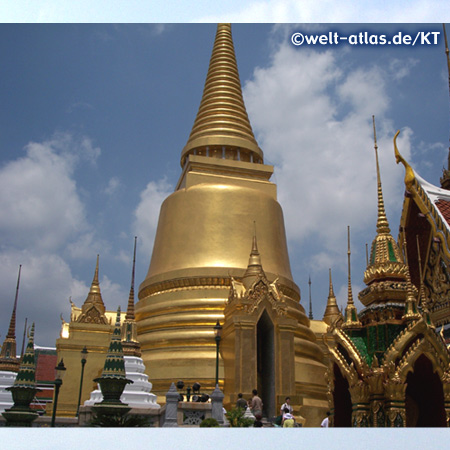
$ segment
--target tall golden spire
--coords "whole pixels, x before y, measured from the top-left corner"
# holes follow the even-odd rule
[[[135,236],[134,244],[133,261],[132,269],[131,286],[130,288],[128,304],[126,316],[126,320],[133,320],[135,319],[134,310],[134,293],[135,273],[136,251],[136,245],[137,237]]]
[[[222,151],[235,151],[239,150],[243,160],[261,163],[263,159],[263,153],[256,142],[244,104],[232,37],[230,24],[218,24],[217,31],[201,103],[188,141],[182,152],[181,159],[181,166],[184,167],[186,157],[195,151],[199,154],[205,155],[208,147],[210,156],[215,155],[222,157]],[[234,155],[231,159],[238,159]]]
[[[329,292],[326,309],[324,313],[323,320],[328,325],[330,325],[338,319],[343,317],[338,307],[336,298],[334,292],[332,280],[331,269],[330,267],[329,272]]]
[[[97,255],[96,266],[93,280],[91,284],[90,290],[86,299],[82,307],[82,312],[78,318],[76,322],[91,323],[100,323],[104,324],[108,323],[105,314],[105,308],[100,289],[99,280],[99,255]]]
[[[378,148],[377,143],[375,122],[375,118],[376,117],[372,116],[373,122],[374,144],[375,155],[376,159],[377,181],[378,203],[378,209],[377,232],[379,234],[389,234],[390,230],[385,211],[384,202],[382,191],[381,179],[380,172],[378,154]]]
[[[348,257],[348,298],[347,305],[345,309],[345,319],[342,327],[347,329],[354,328],[359,328],[361,325],[360,321],[359,321],[356,308],[354,304],[352,291],[351,278],[351,266],[350,259],[351,255],[350,246],[350,226],[348,226],[348,253],[347,251]]]
[[[312,304],[311,289],[311,278],[309,275],[309,282],[308,280],[309,288],[309,316],[308,316],[310,320],[313,320]]]
[[[128,303],[127,311],[125,319],[122,325],[122,333],[121,335],[123,351],[124,355],[140,357],[141,355],[140,344],[137,338],[137,325],[135,319],[134,290],[135,274],[136,252],[136,247],[137,237],[135,237],[134,244],[133,260],[132,271],[131,284]]]
[[[370,260],[364,276],[364,282],[368,285],[376,279],[387,278],[395,278],[405,280],[405,269],[401,252],[396,242],[390,233],[390,229],[385,210],[382,188],[378,154],[378,150],[375,123],[375,117],[372,116],[373,121],[374,143],[377,177],[378,212],[377,225],[377,234],[372,243],[371,250]]]
[[[19,265],[19,270],[16,288],[16,291],[13,309],[10,321],[8,332],[1,349],[0,356],[0,370],[11,371],[17,372],[19,370],[19,366],[20,362],[17,358],[16,345],[16,337],[15,333],[16,327],[16,314],[18,297],[20,282],[21,269],[21,265]]]

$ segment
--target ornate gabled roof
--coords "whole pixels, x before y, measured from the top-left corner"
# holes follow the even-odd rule
[[[187,156],[197,150],[204,151],[208,147],[212,150],[216,147],[222,151],[222,147],[235,148],[250,154],[255,162],[263,162],[263,153],[256,141],[250,123],[244,103],[232,37],[230,24],[218,24],[217,31],[200,107],[188,141],[182,152],[181,159],[181,166],[184,167],[184,163]]]
[[[80,315],[77,319],[77,322],[82,323],[86,323],[109,324],[105,315],[105,306],[102,299],[99,282],[99,255],[97,255],[96,267],[93,280],[91,284],[90,290],[86,299],[82,307],[82,311]]]
[[[412,197],[420,211],[430,224],[432,229],[433,236],[441,241],[443,253],[450,259],[450,191],[436,186],[425,180],[417,174],[399,152],[396,141],[400,131],[395,134],[394,143],[395,154],[397,163],[402,163],[405,168],[405,184],[409,197]],[[401,226],[405,226],[405,211],[403,211]],[[407,197],[405,204],[409,199]]]

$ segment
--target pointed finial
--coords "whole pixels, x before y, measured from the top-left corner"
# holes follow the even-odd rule
[[[7,338],[11,338],[15,339],[16,316],[18,297],[20,282],[21,269],[22,265],[19,265],[19,269],[17,281],[15,297],[13,309],[10,321],[10,324],[7,336]]]
[[[135,274],[136,252],[136,246],[137,238],[135,235],[134,241],[134,245],[133,260],[132,269],[131,284],[128,303],[126,318],[126,320],[133,320],[135,319],[134,310],[134,290]]]
[[[359,328],[361,325],[360,321],[359,321],[356,308],[354,304],[352,291],[351,280],[351,267],[350,258],[351,254],[350,247],[350,226],[348,226],[348,253],[347,251],[348,257],[348,296],[347,305],[345,309],[345,320],[343,324],[343,328],[349,329],[350,328]]]
[[[385,211],[384,202],[382,191],[381,179],[380,172],[378,154],[378,149],[376,136],[375,119],[375,115],[372,116],[373,122],[374,145],[376,160],[377,179],[378,199],[378,209],[377,232],[379,234],[389,234],[390,230]]]
[[[309,288],[309,319],[312,320],[313,320],[312,304],[311,293],[311,278],[309,275],[309,282],[308,280]]]
[[[323,318],[323,321],[329,325],[336,322],[336,320],[342,318],[342,314],[338,307],[336,298],[334,292],[332,280],[331,267],[329,270],[329,293],[327,301],[327,304]]]
[[[35,325],[33,321],[29,335],[29,338],[26,350],[21,362],[18,374],[14,383],[14,387],[18,387],[35,388],[36,384],[35,379],[35,373],[36,369],[35,360],[34,339],[34,335]]]
[[[249,154],[249,160],[260,163],[263,159],[263,153],[257,143],[253,133],[244,103],[234,48],[230,24],[218,24],[217,30],[202,98],[198,112],[188,141],[182,152],[181,159],[181,166],[184,167],[186,159],[191,153],[206,154],[207,147],[210,149],[219,148],[221,154],[223,146],[228,151],[245,153]]]
[[[91,292],[94,293],[100,292],[99,283],[99,254],[97,254],[96,266],[93,280],[91,286]]]
[[[25,321],[23,335],[22,345],[21,352],[21,358],[22,358],[24,354],[25,342],[26,334],[27,322],[27,318],[25,318]]]

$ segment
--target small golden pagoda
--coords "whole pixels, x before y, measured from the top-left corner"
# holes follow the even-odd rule
[[[81,352],[86,345],[88,351],[88,355],[85,367],[81,397],[81,405],[90,397],[90,393],[98,386],[92,381],[101,375],[102,370],[110,343],[116,317],[116,311],[106,311],[101,293],[99,281],[99,255],[97,259],[93,280],[87,297],[81,308],[77,307],[71,300],[71,313],[70,322],[63,321],[61,335],[56,341],[57,360],[63,359],[67,372],[60,390],[58,405],[58,415],[65,416],[75,416],[78,408],[78,401],[81,377]]]
[[[162,399],[172,382],[182,379],[187,386],[198,381],[204,390],[213,391],[215,380],[216,346],[213,328],[218,319],[224,327],[220,356],[219,385],[224,391],[226,405],[234,405],[239,391],[249,397],[252,389],[259,389],[269,416],[276,415],[286,396],[290,396],[308,425],[318,426],[326,408],[323,356],[300,301],[300,292],[291,275],[282,210],[277,200],[276,185],[270,181],[274,167],[264,164],[262,151],[256,142],[245,108],[229,24],[219,24],[217,31],[200,107],[187,143],[181,153],[182,172],[175,190],[162,204],[148,274],[139,289],[136,318],[143,359],[150,373],[154,391]],[[257,251],[255,239],[249,265],[248,254],[254,234],[254,222],[257,229]],[[240,302],[250,302],[248,308],[241,309]]]

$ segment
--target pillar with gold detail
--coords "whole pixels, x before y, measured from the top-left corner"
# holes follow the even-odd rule
[[[312,409],[322,406],[326,409],[322,356],[300,302],[300,292],[292,277],[286,242],[283,214],[276,195],[276,185],[270,181],[274,167],[263,164],[263,153],[256,141],[245,109],[229,23],[218,27],[199,111],[187,143],[181,153],[182,172],[175,191],[162,203],[149,270],[139,289],[139,301],[136,306],[136,317],[144,362],[151,373],[155,392],[164,396],[172,382],[181,379],[188,385],[197,381],[207,390],[214,389],[215,373],[215,353],[214,326],[218,320],[223,324],[225,303],[228,297],[232,278],[241,280],[247,268],[249,244],[253,234],[253,223],[256,222],[259,248],[267,278],[271,283],[277,278],[277,286],[285,301],[287,310],[295,316],[294,347],[288,353],[294,362],[295,390],[289,395],[297,395],[313,421],[319,422],[321,411],[315,419]],[[219,371],[219,383],[222,389],[226,384],[225,403],[229,404],[238,392],[228,391],[229,384],[224,371],[224,361],[221,357]],[[253,353],[247,357],[254,358],[257,354]]]

